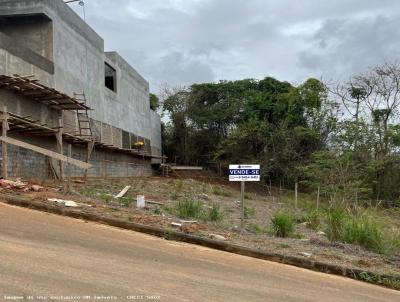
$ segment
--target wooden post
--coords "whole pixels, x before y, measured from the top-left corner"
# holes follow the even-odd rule
[[[91,155],[93,151],[95,142],[93,141],[95,140],[90,140],[92,141],[88,142],[88,146],[86,147],[88,147],[87,151],[86,162],[89,163]],[[84,178],[87,179],[88,170],[86,169],[84,173]]]
[[[317,206],[316,204],[317,210],[319,209],[320,195],[320,186],[318,186],[317,193]]]
[[[295,207],[297,211],[298,208],[298,184],[299,183],[295,182]]]
[[[245,182],[243,181],[241,181],[241,229],[245,228],[244,227],[244,198],[245,192],[244,194],[245,190]]]
[[[61,117],[59,120],[59,128],[57,134],[56,132],[57,146],[57,152],[60,152],[58,153],[63,154],[63,120]],[[59,169],[60,173],[59,177],[61,181],[64,179],[64,165],[62,161],[60,159],[59,164]]]
[[[3,178],[8,178],[8,145],[7,143],[3,141],[2,144],[2,168]],[[2,135],[3,137],[7,137],[7,131],[9,130],[8,119],[7,107],[3,105],[2,124]]]
[[[70,192],[72,191],[71,176],[71,165],[68,161],[67,164],[67,191]],[[70,144],[68,144],[68,157],[71,158],[72,158],[72,145]]]

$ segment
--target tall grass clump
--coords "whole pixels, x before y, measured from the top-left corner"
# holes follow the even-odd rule
[[[315,209],[308,211],[306,215],[306,220],[310,228],[315,230],[319,230],[322,224],[323,218],[323,214],[320,210],[316,209]]]
[[[348,222],[345,224],[343,237],[343,241],[347,243],[360,245],[368,250],[380,253],[385,253],[389,251],[390,247],[390,239],[385,233],[383,228],[377,219],[368,214],[362,214],[350,218]]]
[[[254,218],[255,216],[255,208],[248,207],[244,207],[244,218],[247,219]]]
[[[179,200],[175,207],[176,213],[178,217],[183,218],[200,218],[202,215],[202,210],[203,206],[202,202],[193,200],[193,199],[186,197],[180,200]]]
[[[293,216],[289,212],[281,210],[281,211],[276,212],[273,216],[271,220],[272,228],[272,230],[275,236],[282,237],[287,237],[293,233],[295,225],[295,222]]]
[[[346,212],[344,208],[336,206],[337,207],[332,207],[327,210],[326,219],[326,234],[329,240],[332,241],[340,241],[342,238],[344,229],[344,225],[346,217]]]
[[[213,221],[214,222],[222,220],[223,216],[222,212],[219,205],[215,203],[213,203],[211,207],[206,211],[204,219],[205,220]]]

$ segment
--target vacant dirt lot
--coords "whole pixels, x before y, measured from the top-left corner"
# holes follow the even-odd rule
[[[398,250],[388,255],[369,251],[357,245],[331,242],[326,238],[323,225],[312,229],[306,219],[306,203],[301,203],[298,210],[294,210],[290,197],[283,195],[274,196],[262,190],[248,189],[245,201],[246,210],[245,229],[240,229],[240,197],[239,184],[234,184],[207,176],[196,179],[190,178],[162,178],[158,177],[117,180],[92,180],[72,184],[74,193],[64,194],[61,185],[47,184],[42,192],[18,192],[13,189],[12,194],[20,194],[35,200],[46,200],[52,198],[61,198],[75,201],[88,210],[106,216],[120,218],[143,224],[161,226],[167,229],[173,229],[202,236],[226,241],[245,246],[267,251],[308,258],[313,260],[366,270],[382,274],[400,274],[400,254]],[[292,209],[296,219],[295,231],[287,238],[276,237],[271,230],[271,216],[280,209]],[[378,212],[387,219],[392,227],[399,228],[399,211],[383,209]],[[145,195],[146,207],[142,209],[135,208],[137,195]],[[132,186],[124,196],[118,199],[114,198],[126,185]],[[187,209],[181,204],[189,200],[195,208]],[[195,213],[194,217],[185,217],[191,213]],[[7,189],[2,192],[11,193]]]

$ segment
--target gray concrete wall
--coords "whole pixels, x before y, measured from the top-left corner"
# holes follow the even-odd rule
[[[99,178],[114,178],[127,177],[150,176],[153,174],[150,160],[130,156],[125,154],[115,153],[111,153],[103,150],[95,149],[92,154],[90,162],[93,166],[88,172],[88,177]],[[11,145],[8,145],[8,162],[9,178],[20,177],[30,180],[48,179],[53,177],[48,157],[27,149]],[[56,142],[55,138],[49,137],[45,139],[38,137],[30,137],[18,135],[11,135],[11,137],[51,150],[56,151]],[[72,145],[72,157],[80,160],[85,161],[87,149],[78,145]],[[71,177],[83,177],[85,171],[74,166],[71,166]],[[59,173],[57,161],[53,161],[54,169]],[[67,144],[64,147],[64,154],[67,154]],[[65,173],[67,174],[69,169],[65,166]],[[0,147],[0,157],[2,152]]]
[[[90,116],[93,120],[108,124],[117,128],[115,141],[120,145],[120,134],[122,130],[147,139],[151,141],[152,150],[161,150],[160,128],[159,119],[152,112],[149,105],[149,85],[124,59],[114,52],[104,53],[104,40],[80,18],[72,9],[61,0],[0,0],[0,16],[18,16],[28,14],[40,14],[45,15],[52,21],[53,35],[52,39],[53,45],[54,77],[50,77],[46,74],[37,70],[33,67],[9,52],[0,51],[0,73],[10,74],[14,73],[25,74],[34,74],[43,82],[52,84],[56,89],[68,94],[86,92],[87,104],[95,110],[90,112]],[[112,91],[105,87],[104,80],[105,76],[104,67],[105,60],[117,70],[117,93]]]
[[[149,83],[141,77],[124,59],[115,52],[106,52],[106,62],[116,70],[117,76],[117,91],[114,92],[107,88],[103,87],[105,98],[102,104],[97,104],[103,108],[103,112],[95,111],[91,114],[94,119],[102,120],[111,125],[115,125],[124,130],[146,138],[151,140],[151,119],[149,101]],[[102,113],[104,119],[99,119]]]
[[[162,146],[161,133],[161,120],[159,114],[152,110],[150,112],[151,136],[150,134],[152,153],[154,155],[160,156],[162,155],[161,144]]]
[[[11,76],[15,74],[26,75],[34,75],[41,80],[42,83],[51,86],[55,85],[53,76],[54,72],[54,64],[50,61],[34,52],[33,51],[14,41],[9,37],[0,32],[0,74],[8,75]]]
[[[36,16],[19,16],[0,19],[0,31],[4,33],[18,43],[32,50],[38,54],[52,61],[53,59],[53,35],[52,22],[45,15],[38,15]]]

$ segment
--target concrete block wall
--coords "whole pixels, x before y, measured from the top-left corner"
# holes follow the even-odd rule
[[[107,151],[95,149],[92,154],[90,162],[93,166],[88,172],[88,177],[99,178],[112,178],[150,176],[153,174],[150,160],[119,153],[111,153]],[[48,157],[33,151],[8,144],[8,165],[9,177],[14,178],[20,177],[26,179],[48,179],[53,177]],[[33,137],[29,138],[27,137],[13,136],[17,139],[55,151],[56,147],[56,140],[52,138],[42,139]],[[83,146],[72,145],[72,157],[86,162],[86,156],[87,148]],[[71,177],[83,177],[85,171],[77,167],[70,165]],[[54,165],[59,161],[53,161],[54,170],[59,173],[58,165]],[[64,146],[64,154],[68,154],[68,147],[66,143]],[[68,170],[67,165],[64,163],[65,177]],[[0,158],[2,158],[2,152],[0,147]]]
[[[118,153],[111,153],[103,150],[95,149],[92,154],[90,162],[94,167],[88,170],[88,177],[115,178],[146,176],[150,176],[154,173],[151,167],[151,161],[147,159],[133,157],[129,155]],[[73,158],[79,159],[85,162],[86,156],[86,147],[73,146],[72,153]],[[84,170],[74,166],[71,166],[71,175],[74,177],[80,177],[84,175]]]

